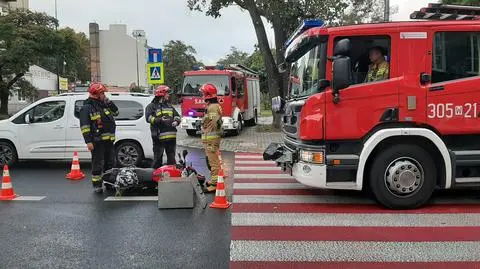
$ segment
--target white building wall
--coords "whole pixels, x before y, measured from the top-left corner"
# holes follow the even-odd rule
[[[110,30],[100,30],[99,38],[100,40],[100,73],[101,81],[109,85],[124,87],[128,87],[133,83],[137,84],[137,63],[136,58],[138,50],[138,66],[139,82],[140,86],[147,87],[147,81],[146,66],[148,59],[148,53],[146,45],[147,41],[145,35],[136,39],[128,34],[127,33],[127,26],[122,24],[110,25]],[[136,46],[136,40],[138,41]]]

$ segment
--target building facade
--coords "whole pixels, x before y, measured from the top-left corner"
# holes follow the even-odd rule
[[[0,0],[0,14],[4,14],[4,13],[8,12],[9,9],[29,9],[29,0]]]
[[[91,73],[92,81],[99,81],[108,85],[123,88],[128,88],[133,84],[143,87],[148,87],[146,68],[148,57],[148,49],[146,36],[144,31],[140,30],[133,31],[132,35],[128,34],[126,25],[122,24],[114,24],[110,25],[108,30],[100,30],[98,23],[90,23],[89,27],[90,35],[90,55]]]

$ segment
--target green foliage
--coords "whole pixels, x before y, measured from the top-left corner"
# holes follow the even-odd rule
[[[144,89],[138,86],[134,86],[136,87],[132,87],[130,90],[130,92],[140,93],[144,93]]]
[[[8,101],[9,91],[18,80],[21,79],[31,65],[39,62],[42,58],[54,55],[58,50],[58,46],[60,39],[54,29],[58,23],[56,19],[43,13],[37,13],[26,10],[16,10],[4,15],[0,15],[0,52],[0,99],[1,101],[0,114],[8,114]]]
[[[185,71],[192,70],[192,66],[203,66],[203,64],[197,61],[196,56],[195,58],[196,50],[192,46],[188,45],[183,42],[178,40],[174,41],[173,40],[164,46],[164,50],[163,50],[165,61],[165,84],[175,91],[177,91],[182,87],[183,81],[183,74]]]
[[[248,53],[240,51],[235,47],[231,47],[231,52],[225,56],[225,58],[220,59],[217,63],[217,64],[222,65],[239,64],[246,65],[249,57]]]
[[[19,96],[21,96],[25,97],[30,101],[34,101],[38,96],[38,92],[37,92],[35,87],[28,81],[22,78],[23,79],[20,79],[15,83],[10,91],[10,95],[12,95],[15,93]]]

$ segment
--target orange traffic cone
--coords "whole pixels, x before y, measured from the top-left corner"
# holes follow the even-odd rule
[[[74,153],[71,169],[71,172],[66,175],[66,178],[72,180],[80,180],[84,178],[85,177],[84,173],[80,170],[80,165],[78,155],[76,151]]]
[[[214,202],[210,204],[210,208],[226,209],[230,207],[231,203],[227,201],[225,188],[224,179],[223,180],[224,174],[223,169],[220,169],[218,176],[217,183],[216,193],[215,197]]]
[[[6,166],[5,164],[3,173],[2,186],[0,196],[0,200],[12,200],[18,196],[14,193],[9,173],[9,170],[7,164]]]

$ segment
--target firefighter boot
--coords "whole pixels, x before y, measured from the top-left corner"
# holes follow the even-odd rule
[[[101,176],[92,176],[92,183],[94,190],[95,193],[102,193],[103,191],[102,180]]]

